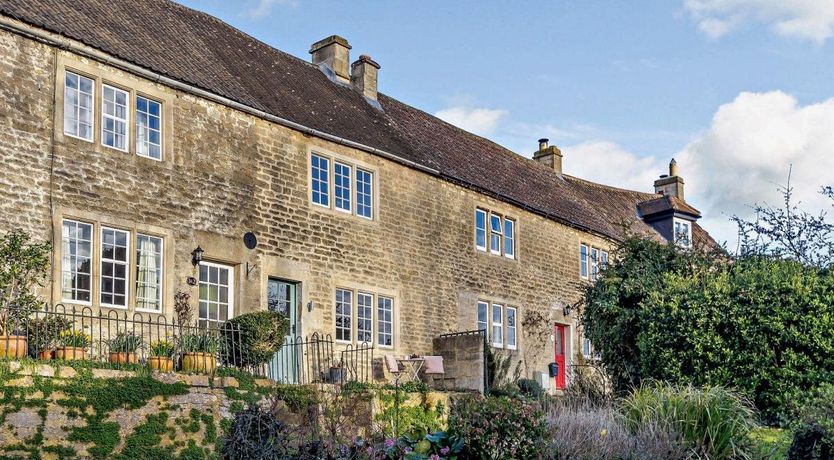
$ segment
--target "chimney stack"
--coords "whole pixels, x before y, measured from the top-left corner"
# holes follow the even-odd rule
[[[684,194],[684,181],[678,174],[678,168],[676,160],[673,158],[669,164],[669,175],[662,175],[654,183],[655,193],[675,197],[681,200],[685,201]]]
[[[347,40],[337,35],[333,35],[313,44],[309,52],[312,56],[312,63],[320,68],[329,78],[346,83],[350,83],[349,64],[349,51],[351,48]]]
[[[378,70],[381,66],[373,60],[369,55],[361,55],[360,58],[351,65],[351,83],[356,90],[372,103],[377,103],[378,89]]]
[[[534,153],[533,158],[536,161],[547,166],[555,171],[558,175],[562,176],[562,160],[563,156],[560,150],[555,146],[548,146],[549,139],[543,138],[538,140],[539,146],[539,150]]]

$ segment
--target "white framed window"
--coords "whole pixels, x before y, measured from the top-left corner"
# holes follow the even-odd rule
[[[504,253],[505,257],[512,259],[515,257],[515,221],[508,219],[504,219]]]
[[[393,323],[393,306],[394,302],[392,298],[383,296],[378,296],[377,303],[377,312],[378,338],[377,344],[381,347],[393,347],[394,342]]]
[[[62,220],[62,250],[61,254],[62,286],[62,301],[89,304],[92,299],[91,293],[92,289],[92,236],[93,228],[91,224],[70,220]]]
[[[162,156],[162,104],[154,100],[141,96],[136,96],[136,151],[137,155],[147,157],[152,159],[161,160]]]
[[[102,87],[102,134],[101,141],[102,145],[123,151],[127,151],[128,128],[129,114],[128,108],[129,96],[128,92],[105,84]]]
[[[136,279],[136,309],[160,312],[162,309],[163,249],[165,244],[162,238],[137,233],[136,246],[137,272]]]
[[[367,293],[359,292],[357,295],[357,341],[360,343],[372,343],[373,339],[373,309],[374,299],[373,295]]]
[[[337,210],[349,213],[352,211],[352,167],[339,162],[334,162],[334,203]]]
[[[479,301],[477,303],[477,329],[482,330],[486,333],[488,333],[488,315],[489,305],[487,302]]]
[[[490,214],[490,253],[497,255],[501,255],[502,229],[502,220],[500,216],[495,214]]]
[[[487,212],[481,209],[475,209],[475,239],[476,249],[482,251],[487,251]]]
[[[507,306],[506,310],[507,324],[507,330],[506,345],[508,349],[515,350],[517,347],[517,336],[516,315],[517,311],[516,308]]]
[[[608,260],[609,254],[607,251],[601,250],[600,253],[600,268],[603,269],[603,270],[607,268],[608,264]]]
[[[582,349],[583,357],[587,359],[591,359],[593,356],[593,348],[590,339],[586,338],[583,339],[583,344]]]
[[[201,262],[199,266],[199,308],[198,317],[200,326],[213,328],[226,321],[233,316],[234,279],[233,280],[234,269],[230,266],[208,262]]]
[[[584,244],[580,244],[580,274],[581,278],[588,279],[588,246]]]
[[[352,291],[343,289],[336,289],[336,310],[335,314],[336,336],[336,340],[342,342],[352,342],[352,313],[353,295]]]
[[[369,219],[373,219],[373,173],[359,168],[356,168],[356,199],[357,215]]]
[[[503,338],[503,306],[498,304],[492,304],[492,345],[495,347],[504,347]]]
[[[91,79],[66,70],[64,86],[64,134],[89,141],[93,141],[94,125],[94,94],[95,82]]]
[[[129,248],[130,236],[129,232],[112,228],[102,227],[100,245],[101,252],[100,259],[100,301],[102,306],[122,308],[127,308],[128,292],[129,254]]]
[[[691,247],[691,226],[690,222],[680,219],[674,218],[673,222],[674,224],[674,237],[675,243],[682,247],[687,248]]]
[[[594,281],[598,279],[599,269],[599,250],[596,248],[591,248],[591,255],[590,259],[591,267],[591,279]]]
[[[326,207],[330,207],[329,177],[330,165],[330,160],[325,157],[313,154],[311,158],[311,172],[312,200],[314,204]]]

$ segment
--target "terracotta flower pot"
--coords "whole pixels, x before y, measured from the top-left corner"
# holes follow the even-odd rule
[[[196,352],[194,353],[184,353],[182,359],[182,371],[187,372],[212,373],[216,368],[216,358],[214,354],[208,353],[202,353]]]
[[[58,347],[55,351],[55,355],[56,359],[72,361],[81,360],[86,360],[87,356],[87,349],[79,347]]]
[[[157,370],[161,372],[172,372],[174,369],[174,360],[169,357],[150,357],[148,360],[148,364],[151,370]]]
[[[38,353],[38,359],[41,360],[52,360],[53,358],[53,350],[49,349],[51,350],[43,350]]]
[[[138,362],[138,355],[134,352],[109,352],[109,362],[112,364],[134,364]]]
[[[0,358],[12,358],[12,359],[25,357],[27,354],[27,340],[25,336],[13,335],[8,335],[4,336],[0,336]]]

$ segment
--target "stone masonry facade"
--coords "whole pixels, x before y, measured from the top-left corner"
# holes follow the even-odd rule
[[[553,337],[536,343],[521,324],[530,310],[545,316],[547,329],[558,323],[569,325],[569,357],[582,351],[575,310],[567,317],[564,308],[580,301],[579,243],[609,250],[612,240],[571,227],[379,156],[308,135],[185,92],[179,91],[7,30],[0,31],[0,71],[4,82],[0,87],[0,233],[19,228],[54,245],[53,274],[43,293],[53,303],[61,303],[61,222],[69,218],[93,224],[96,234],[102,225],[160,236],[164,239],[162,313],[171,318],[176,291],[190,292],[192,308],[197,311],[198,290],[185,281],[198,275],[190,253],[198,246],[204,249],[203,260],[234,267],[234,315],[266,308],[267,279],[275,278],[299,283],[297,335],[335,334],[335,292],[339,287],[389,296],[394,302],[394,347],[377,354],[432,354],[432,341],[441,334],[476,329],[478,299],[518,308],[518,349],[501,351],[526,362],[525,375],[544,372],[553,358]],[[89,142],[63,135],[63,79],[66,68],[76,72],[107,83],[163,101],[163,156],[161,162],[104,147],[97,141]],[[314,151],[374,172],[374,218],[370,220],[318,207],[311,203],[310,157]],[[514,218],[516,223],[516,259],[476,251],[474,241],[475,209],[480,207]],[[259,238],[256,249],[246,249],[242,236],[251,231]],[[98,281],[94,275],[91,309],[106,311],[97,300]],[[100,256],[94,244],[94,268]]]

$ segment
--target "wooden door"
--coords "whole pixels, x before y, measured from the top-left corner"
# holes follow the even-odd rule
[[[566,388],[566,376],[567,372],[565,359],[567,346],[566,345],[566,325],[560,324],[556,324],[554,330],[555,352],[555,362],[557,363],[559,370],[557,377],[555,379],[555,388],[561,390]]]

